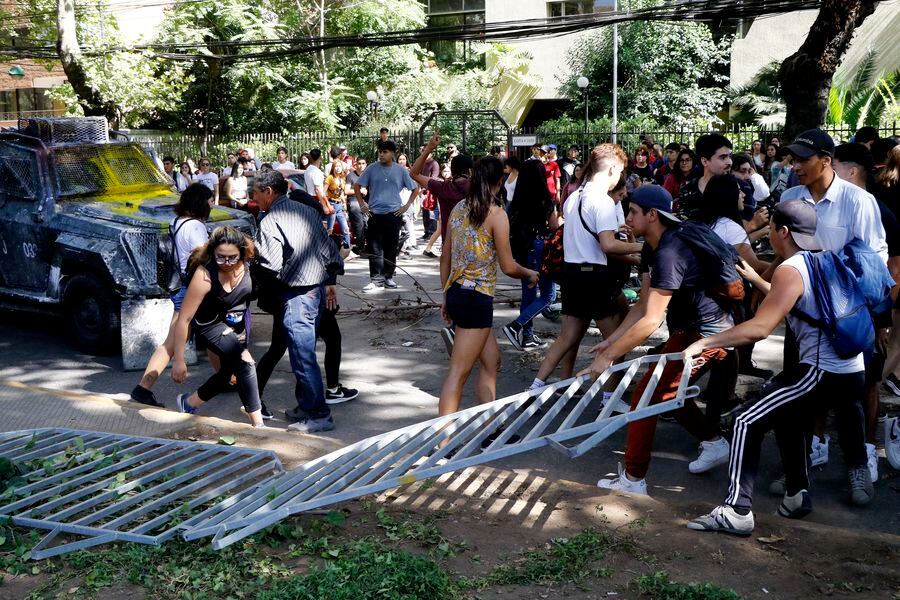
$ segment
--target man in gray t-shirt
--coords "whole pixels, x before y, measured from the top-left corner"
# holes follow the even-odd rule
[[[366,236],[367,249],[370,255],[369,260],[371,282],[364,287],[362,291],[368,293],[375,292],[385,288],[392,289],[398,287],[393,278],[399,245],[399,236],[403,221],[403,215],[414,202],[419,192],[418,186],[411,178],[407,169],[395,163],[396,145],[392,140],[386,140],[378,143],[378,162],[368,167],[353,185],[355,194],[359,201],[361,210],[369,217]],[[400,194],[403,189],[413,190],[408,201],[404,206]],[[368,194],[364,199],[361,193],[361,188],[368,188]]]

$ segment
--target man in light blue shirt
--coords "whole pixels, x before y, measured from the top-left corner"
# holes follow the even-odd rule
[[[355,195],[359,199],[361,211],[368,216],[366,239],[368,245],[370,274],[371,282],[364,287],[362,291],[368,293],[376,292],[386,288],[393,289],[398,287],[393,279],[399,247],[400,230],[403,223],[403,215],[414,202],[419,192],[419,188],[409,174],[409,170],[395,163],[396,145],[391,139],[378,143],[378,162],[368,167],[354,184]],[[407,203],[403,205],[400,194],[403,189],[413,190]],[[362,195],[361,188],[368,188],[368,196]]]
[[[885,231],[883,227],[879,208],[874,197],[865,190],[840,179],[832,169],[832,159],[835,147],[832,138],[825,132],[817,128],[802,133],[786,148],[793,156],[793,170],[801,184],[784,191],[779,201],[802,199],[814,203],[817,215],[816,237],[824,250],[838,251],[855,238],[862,240],[887,261],[888,256]]]

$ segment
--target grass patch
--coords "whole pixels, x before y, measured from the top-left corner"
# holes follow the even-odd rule
[[[708,583],[691,583],[685,584],[672,582],[666,572],[662,571],[653,574],[640,577],[636,582],[641,592],[655,600],[740,600],[743,598],[730,588],[725,588]]]
[[[631,542],[611,533],[589,528],[571,538],[559,538],[551,540],[543,548],[525,553],[519,558],[497,567],[489,574],[483,577],[470,579],[463,578],[460,582],[461,589],[482,589],[497,585],[526,585],[534,583],[570,582],[577,583],[588,577],[609,577],[609,572],[604,568],[599,568],[594,564],[615,548],[631,550]]]

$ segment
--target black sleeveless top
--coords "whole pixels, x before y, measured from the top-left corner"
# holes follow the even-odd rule
[[[218,266],[214,261],[206,266],[211,279],[211,289],[203,299],[194,316],[193,322],[197,327],[202,328],[221,323],[225,323],[237,333],[244,332],[244,314],[252,293],[252,281],[249,268],[245,265],[243,276],[231,292],[226,292],[219,280],[219,271]]]

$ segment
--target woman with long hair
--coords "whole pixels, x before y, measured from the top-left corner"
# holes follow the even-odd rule
[[[761,140],[757,139],[752,142],[750,153],[755,168],[758,172],[762,171],[765,161],[765,154],[763,151],[763,145]]]
[[[761,172],[767,184],[771,187],[772,182],[771,178],[772,174],[772,168],[777,159],[778,146],[771,143],[767,145],[763,165]],[[761,171],[758,168],[757,171]]]
[[[332,214],[326,216],[326,229],[330,235],[336,221],[340,225],[343,242],[343,248],[349,248],[351,243],[350,228],[347,216],[349,212],[346,196],[346,164],[341,160],[333,160],[331,171],[324,181],[325,193],[327,198],[333,209]]]
[[[180,166],[179,171],[175,176],[176,189],[179,193],[183,193],[191,184],[193,180],[193,177],[190,165],[186,162],[182,162]]]
[[[459,410],[462,390],[476,361],[480,360],[481,366],[475,390],[477,402],[484,403],[495,400],[497,374],[500,363],[500,350],[492,333],[494,296],[497,266],[508,276],[527,280],[532,287],[538,283],[539,274],[518,264],[513,258],[510,247],[509,220],[500,203],[500,189],[502,185],[503,162],[487,155],[475,164],[468,195],[453,208],[448,221],[448,231],[441,254],[440,275],[445,296],[441,311],[445,320],[456,325],[449,370],[441,390],[438,414],[446,415]],[[546,189],[545,182],[538,182]]]
[[[875,179],[875,186],[873,190],[873,194],[880,199],[897,215],[900,210],[900,145],[895,145],[892,149],[887,152],[884,166],[878,173]]]
[[[131,399],[141,403],[159,407],[163,406],[155,397],[152,390],[159,376],[172,359],[175,353],[174,329],[187,289],[187,280],[188,260],[193,250],[205,244],[209,238],[205,222],[208,218],[211,210],[209,202],[213,195],[206,185],[195,183],[188,186],[181,195],[175,209],[175,216],[169,225],[172,247],[172,256],[175,260],[183,285],[171,298],[174,306],[174,312],[165,342],[156,348],[147,365],[140,381],[131,392]]]
[[[544,246],[549,233],[559,226],[558,219],[550,193],[545,183],[546,174],[544,165],[538,161],[526,161],[519,172],[516,188],[508,212],[511,250],[514,260],[534,271],[540,272]],[[519,316],[502,328],[503,332],[517,350],[530,350],[542,347],[544,343],[534,335],[532,323],[534,318],[555,300],[555,283],[545,274],[541,274],[537,286],[532,286],[527,279],[522,279],[522,292]]]
[[[697,164],[695,155],[693,151],[689,149],[681,149],[678,154],[675,163],[671,168],[664,181],[664,188],[672,194],[673,199],[677,199],[680,195],[682,185],[688,181],[691,177]]]
[[[189,261],[190,282],[175,325],[174,338],[175,359],[172,371],[172,380],[180,384],[187,378],[184,350],[191,329],[221,361],[221,369],[210,377],[195,392],[182,393],[176,398],[179,411],[192,414],[207,401],[230,389],[231,376],[236,375],[238,394],[251,423],[255,428],[264,426],[254,360],[248,351],[245,323],[246,310],[253,291],[249,265],[256,254],[253,241],[232,226],[223,226],[215,229],[206,244],[194,250]]]
[[[722,240],[734,247],[739,256],[757,272],[764,272],[770,264],[757,258],[752,249],[748,235],[743,225],[742,214],[744,207],[744,195],[733,175],[718,175],[711,178],[703,192],[698,207],[697,219],[709,225]]]
[[[248,184],[249,180],[245,175],[245,171],[249,161],[242,156],[233,167],[231,174],[225,179],[224,190],[224,200],[231,208],[245,208],[249,200],[248,189]]]
[[[504,170],[505,176],[503,184],[503,198],[505,202],[504,206],[508,209],[514,197],[521,166],[520,161],[514,156],[509,156],[504,161]]]

